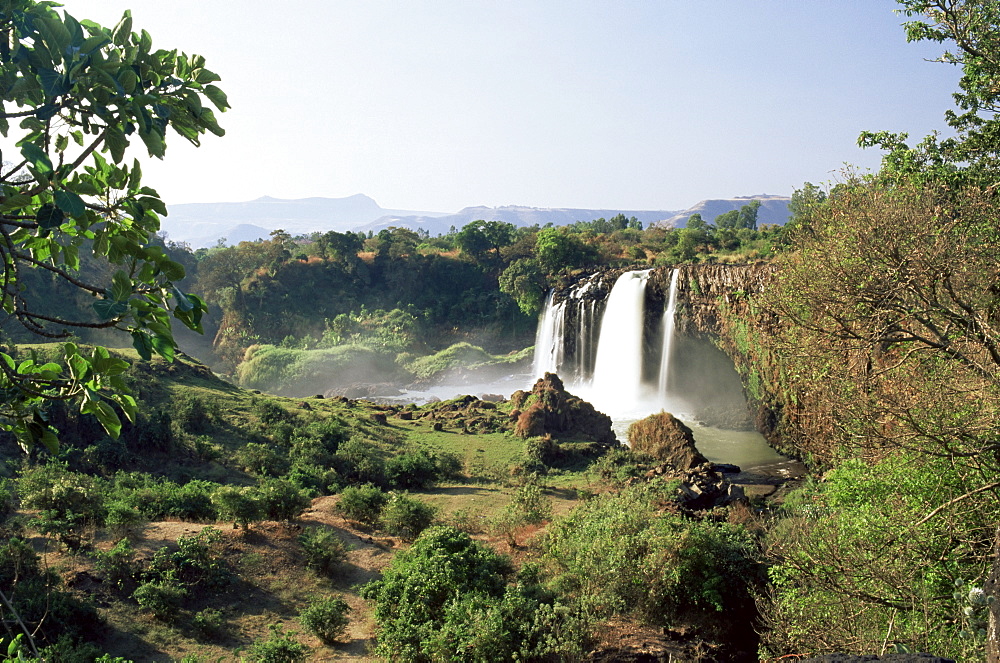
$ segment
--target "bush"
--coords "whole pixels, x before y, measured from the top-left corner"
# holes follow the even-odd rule
[[[509,561],[451,527],[433,527],[426,530],[409,549],[397,554],[381,578],[362,587],[362,597],[376,600],[375,613],[378,644],[375,654],[389,659],[421,662],[438,661],[575,660],[584,656],[589,622],[583,612],[540,599],[544,591],[518,583],[507,587],[506,580],[514,573]]]
[[[386,531],[407,541],[412,541],[433,522],[436,512],[434,507],[400,493],[393,493],[383,507],[380,514],[380,522]]]
[[[216,609],[207,608],[196,613],[192,619],[192,626],[200,638],[207,639],[211,639],[218,638],[225,630],[226,623],[224,618],[222,612]]]
[[[187,433],[197,435],[210,433],[211,427],[211,414],[202,399],[192,395],[187,395],[177,400],[172,410],[174,419],[181,430]]]
[[[421,450],[406,453],[392,458],[386,463],[385,474],[390,484],[398,488],[419,490],[428,488],[438,480],[439,476],[437,461],[428,452]]]
[[[246,444],[233,455],[237,463],[245,471],[261,476],[280,476],[287,468],[289,463],[286,456],[271,446],[254,442]]]
[[[223,486],[216,490],[212,497],[213,503],[221,517],[231,521],[235,524],[247,529],[251,523],[258,522],[264,517],[264,508],[259,498],[259,494],[249,487]]]
[[[346,559],[348,547],[332,530],[324,527],[315,527],[308,529],[300,535],[298,539],[306,557],[308,566],[321,573],[331,575]]]
[[[41,531],[54,534],[67,546],[76,547],[80,545],[83,531],[86,526],[103,522],[105,491],[98,480],[85,474],[69,471],[64,463],[51,462],[25,471],[18,480],[18,489],[23,506],[41,511],[33,522]]]
[[[516,542],[516,532],[522,527],[539,524],[551,517],[552,511],[551,504],[537,484],[528,483],[518,489],[505,507],[491,522],[491,527],[495,534],[503,536],[510,546],[514,546]]]
[[[270,635],[267,640],[258,641],[252,644],[248,652],[249,660],[258,663],[301,663],[307,660],[308,648],[293,637],[294,633],[282,631],[281,627],[277,625],[272,625]]]
[[[299,621],[306,630],[320,639],[324,644],[333,645],[343,634],[349,622],[348,614],[351,610],[346,602],[339,598],[330,597],[313,601],[300,613]]]
[[[386,504],[388,497],[383,491],[372,485],[359,486],[349,486],[342,491],[336,509],[349,519],[366,524],[375,525],[378,521],[382,508]]]
[[[763,568],[754,560],[758,553],[754,541],[746,531],[727,523],[688,521],[674,514],[661,512],[660,503],[669,498],[670,484],[637,486],[616,494],[599,495],[580,505],[564,518],[549,525],[542,546],[545,566],[553,578],[553,586],[566,594],[591,597],[596,605],[602,606],[603,616],[632,615],[662,626],[672,626],[679,618],[709,620],[722,614],[742,614],[753,609],[752,592],[763,584]]]
[[[171,621],[176,618],[178,611],[187,595],[187,589],[174,578],[165,579],[145,582],[139,585],[132,595],[142,609],[149,611],[158,619],[165,621]]]
[[[132,583],[137,573],[138,569],[135,559],[135,551],[128,539],[123,539],[107,551],[97,551],[93,554],[96,570],[104,575],[104,579],[119,588],[123,588]]]
[[[42,567],[39,557],[25,540],[18,538],[11,538],[0,543],[0,586],[5,592],[13,608],[29,631],[33,633],[38,645],[53,645],[67,639],[73,642],[89,636],[99,629],[100,620],[93,606],[79,600],[70,594],[60,590],[61,579],[55,571]],[[7,607],[2,607],[3,617],[7,619]]]
[[[309,506],[310,500],[301,490],[290,481],[280,478],[261,480],[256,490],[258,500],[265,515],[270,519],[290,522]]]
[[[233,578],[217,551],[222,533],[211,527],[207,527],[195,535],[181,537],[177,542],[179,548],[172,552],[167,546],[157,550],[145,575],[147,580],[177,580],[189,587],[201,589],[216,589],[226,586]]]
[[[359,438],[352,438],[341,444],[334,458],[335,468],[339,474],[354,483],[367,483],[379,486],[385,486],[387,482],[386,475],[386,465],[379,451],[371,443]]]

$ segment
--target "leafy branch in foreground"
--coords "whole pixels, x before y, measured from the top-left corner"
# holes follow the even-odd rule
[[[224,135],[208,102],[221,112],[229,107],[225,93],[213,84],[220,78],[205,67],[204,57],[153,48],[149,32],[133,32],[130,12],[112,29],[56,11],[52,3],[29,0],[0,0],[0,132],[5,140],[0,141],[0,299],[5,316],[0,325],[19,324],[32,333],[50,339],[69,339],[75,330],[112,328],[130,332],[135,349],[146,360],[156,353],[171,361],[175,347],[169,314],[199,333],[206,303],[174,285],[185,276],[183,267],[150,241],[167,209],[155,190],[142,184],[140,162],[125,163],[125,154],[137,137],[151,157],[164,157],[168,126],[197,146],[204,132]],[[13,432],[24,449],[40,443],[54,451],[58,442],[41,406],[51,399],[80,401],[81,412],[95,414],[110,435],[117,435],[121,426],[113,402],[131,420],[136,406],[120,378],[127,365],[100,347],[87,352],[67,341],[53,361],[19,357],[10,348],[0,353],[0,428]],[[94,297],[92,316],[74,319],[52,314],[52,303],[32,302],[24,283],[27,270],[40,270]],[[91,258],[105,269],[89,280],[81,271],[81,262]]]

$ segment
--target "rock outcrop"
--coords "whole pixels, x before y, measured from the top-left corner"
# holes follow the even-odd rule
[[[649,416],[630,425],[627,434],[632,450],[650,455],[657,460],[667,463],[677,470],[684,471],[708,462],[706,458],[696,448],[692,430],[672,414],[665,412],[661,412]]]
[[[589,403],[567,392],[557,374],[548,373],[537,381],[530,392],[519,390],[510,397],[514,409],[510,417],[515,420],[515,433],[522,438],[545,436],[560,439],[585,440],[608,446],[616,446],[618,442],[612,428],[612,421],[610,417],[598,411]]]

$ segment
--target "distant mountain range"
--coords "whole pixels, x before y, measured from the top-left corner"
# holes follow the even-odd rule
[[[758,215],[759,224],[783,224],[788,218],[788,197],[765,195],[705,200],[688,209],[680,211],[658,210],[543,208],[519,206],[485,207],[467,207],[456,213],[443,213],[384,209],[368,196],[359,194],[344,198],[312,198],[288,200],[264,197],[248,202],[179,204],[169,206],[169,214],[162,222],[162,229],[172,241],[189,243],[194,248],[213,246],[221,239],[228,245],[267,238],[272,230],[282,229],[294,235],[331,231],[377,231],[394,226],[426,231],[432,236],[449,232],[452,227],[457,229],[474,220],[498,220],[521,226],[552,224],[558,226],[623,214],[627,217],[636,217],[646,227],[656,224],[682,228],[690,214],[700,213],[708,223],[724,212],[739,208],[755,198],[762,203]]]

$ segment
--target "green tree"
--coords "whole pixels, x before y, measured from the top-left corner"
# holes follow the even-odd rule
[[[705,221],[700,213],[695,213],[689,217],[684,228],[696,230],[706,230],[711,226]]]
[[[536,239],[536,255],[538,261],[547,274],[554,274],[561,270],[584,266],[591,263],[596,255],[594,250],[588,246],[576,235],[569,232],[564,228],[550,228],[542,228],[538,233]]]
[[[498,221],[491,221],[477,220],[465,225],[455,236],[455,242],[462,252],[478,264],[484,265],[493,270],[498,270],[503,261],[501,251],[513,241],[515,228],[514,224]]]
[[[953,183],[976,182],[986,185],[993,183],[1000,166],[1000,86],[1000,6],[988,0],[898,0],[903,7],[901,13],[915,19],[905,24],[908,41],[929,41],[945,44],[947,48],[936,61],[961,67],[962,75],[959,81],[959,91],[953,94],[958,110],[946,110],[945,121],[955,134],[941,140],[936,134],[926,137],[915,147],[909,147],[906,133],[865,132],[858,138],[861,146],[879,146],[887,151],[883,164],[885,171],[913,177],[946,178]]]
[[[140,355],[148,359],[155,352],[172,359],[175,345],[170,329],[170,312],[187,326],[200,332],[204,301],[175,287],[185,271],[151,240],[166,209],[155,190],[143,185],[139,162],[125,163],[126,148],[138,138],[152,158],[165,156],[167,127],[197,145],[205,132],[223,135],[209,103],[221,111],[229,107],[225,94],[213,84],[219,77],[205,67],[205,58],[154,48],[148,32],[134,32],[128,11],[113,30],[57,12],[50,3],[27,0],[0,0],[2,107],[0,111],[0,134],[17,147],[8,154],[12,164],[0,167],[0,247],[3,275],[2,304],[6,313],[30,331],[51,338],[67,338],[75,328],[115,328],[129,332]],[[6,393],[0,416],[0,428],[13,432],[24,448],[40,442],[54,451],[57,440],[40,407],[46,399],[78,400],[82,412],[95,414],[111,435],[121,430],[117,414],[108,401],[116,402],[127,417],[134,416],[135,404],[120,377],[126,365],[99,348],[87,353],[72,343],[64,343],[55,362],[14,358],[12,350],[0,354],[0,388]],[[86,319],[62,319],[32,305],[18,286],[28,269],[41,269],[94,296],[93,315]],[[79,273],[82,251],[111,266],[105,278],[86,282]]]
[[[511,263],[501,275],[499,281],[500,290],[514,298],[520,310],[527,315],[534,316],[540,311],[543,305],[548,286],[545,276],[536,260],[529,258],[521,258]]]

